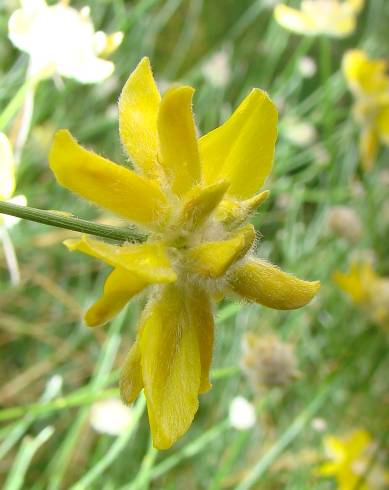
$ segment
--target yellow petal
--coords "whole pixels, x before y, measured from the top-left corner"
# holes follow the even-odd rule
[[[168,205],[166,197],[157,183],[140,176],[131,171],[81,147],[67,130],[61,130],[56,133],[49,157],[50,165],[59,183],[70,190],[97,204],[129,219],[134,222],[152,229],[158,229],[167,220]]]
[[[203,290],[199,288],[193,288],[190,295],[188,295],[189,313],[190,311],[192,324],[195,327],[198,338],[200,358],[201,360],[201,376],[200,381],[199,394],[205,393],[212,388],[209,377],[211,364],[212,360],[214,339],[214,324],[212,308],[208,294]]]
[[[345,37],[351,34],[355,30],[356,26],[356,18],[353,14],[353,12],[349,12],[342,16],[342,15],[338,17],[334,16],[332,24],[331,29],[329,33],[336,37]]]
[[[79,239],[68,239],[63,243],[72,251],[76,250],[101,260],[114,267],[122,268],[126,271],[134,274],[140,279],[152,283],[159,283],[172,282],[176,280],[176,275],[172,267],[166,250],[164,246],[158,243],[132,244],[119,246],[106,243],[102,241],[83,236]]]
[[[150,305],[142,326],[143,330],[140,340],[142,371],[145,392],[154,446],[158,449],[168,449],[181,436],[187,431],[198,408],[198,398],[201,371],[199,347],[194,322],[196,318],[196,312],[192,312],[185,291],[175,286],[165,286],[160,297]]]
[[[368,94],[372,95],[378,93],[383,92],[389,89],[389,78],[386,74],[387,64],[385,60],[381,59],[374,60],[369,58],[362,50],[348,50],[344,56],[342,62],[342,68],[350,88],[357,94]]]
[[[340,288],[351,296],[352,300],[356,303],[363,303],[369,300],[372,291],[378,280],[378,278],[370,264],[366,263],[352,263],[349,272],[345,273],[345,274],[338,271],[334,273],[334,280]]]
[[[142,389],[143,387],[143,383],[141,365],[141,352],[138,338],[131,348],[127,356],[123,367],[121,373],[119,384],[121,397],[124,403],[131,404],[136,398]]]
[[[3,200],[9,199],[12,195],[15,189],[15,165],[12,148],[10,143],[7,137],[4,133],[0,133],[0,199]]]
[[[88,309],[84,317],[85,323],[91,327],[102,325],[111,320],[127,303],[131,298],[142,290],[149,284],[144,280],[122,268],[117,268],[110,273],[105,282],[104,286],[104,290],[102,295],[95,304]]]
[[[211,183],[224,179],[231,183],[228,194],[239,199],[246,199],[252,197],[263,184],[271,170],[277,133],[277,109],[266,93],[259,89],[254,89],[243,101],[228,120],[222,125],[204,136],[200,140],[200,152],[204,182]]]
[[[222,276],[232,264],[244,256],[251,247],[256,237],[253,225],[247,225],[239,231],[231,238],[223,241],[205,242],[188,250],[187,257],[190,262],[192,270],[199,274],[209,278],[216,278]]]
[[[158,164],[157,153],[157,120],[160,103],[160,95],[153,77],[149,59],[145,57],[140,62],[130,76],[123,89],[119,101],[119,128],[121,140],[128,154],[138,169],[151,178],[155,178],[159,176],[161,171]]]
[[[345,447],[343,441],[337,437],[332,436],[328,435],[330,436],[325,436],[323,440],[325,449],[327,454],[330,459],[341,462],[345,457]]]
[[[179,229],[184,228],[189,231],[195,230],[198,227],[204,222],[218,205],[223,197],[229,185],[225,180],[217,183],[206,186],[196,186],[189,192],[185,196],[182,208],[179,214],[177,221]]]
[[[320,476],[329,476],[336,475],[339,471],[339,464],[337,463],[322,463],[314,472],[314,474]]]
[[[162,99],[158,116],[158,127],[160,160],[161,164],[164,169],[173,190],[177,195],[182,195],[190,189],[196,184],[200,182],[200,166],[196,132],[192,110],[192,97],[194,92],[193,88],[186,86],[170,88],[164,95]]]
[[[310,282],[301,280],[293,276],[282,271],[273,265],[258,259],[251,259],[235,269],[231,275],[230,282],[231,289],[242,297],[269,307],[282,310],[295,309],[303,306],[311,300],[319,290],[320,284],[318,281]]]
[[[348,5],[355,11],[353,12],[357,12],[361,11],[364,6],[364,0],[347,0]]]
[[[379,146],[379,138],[376,129],[372,127],[368,126],[362,130],[360,138],[360,150],[362,166],[364,171],[370,171],[373,167],[376,160]]]
[[[283,27],[293,32],[301,34],[309,35],[316,34],[318,29],[317,23],[314,18],[306,13],[302,12],[298,10],[283,4],[280,4],[275,7],[274,12],[274,16],[277,22]]]
[[[227,199],[223,200],[218,208],[217,213],[217,218],[227,226],[231,228],[239,225],[246,221],[253,212],[268,198],[270,191],[264,191],[249,199],[242,201]]]
[[[354,460],[362,456],[364,451],[366,451],[372,441],[370,434],[366,430],[362,429],[357,429],[352,432],[346,439],[345,444],[345,448],[347,453],[347,457]]]
[[[379,135],[380,139],[387,145],[389,145],[389,104],[380,108],[377,118],[376,122]]]
[[[123,40],[124,36],[123,32],[118,31],[118,32],[107,34],[101,31],[95,32],[95,53],[100,56],[105,57],[110,56],[119,47]]]

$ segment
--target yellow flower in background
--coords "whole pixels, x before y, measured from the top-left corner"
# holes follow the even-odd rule
[[[330,461],[321,465],[317,470],[317,474],[321,476],[330,476],[336,478],[338,490],[353,490],[357,488],[361,490],[377,490],[387,488],[387,483],[389,483],[388,473],[385,472],[382,467],[376,464],[368,471],[370,461],[373,456],[374,447],[372,439],[369,433],[365,430],[361,429],[357,429],[342,439],[335,436],[326,436],[324,439],[324,445],[328,458]],[[361,480],[365,474],[366,476],[365,481]]]
[[[14,196],[16,184],[15,172],[16,170],[15,162],[11,145],[6,135],[0,132],[0,200],[22,205],[26,205],[27,201],[25,196],[21,195]],[[7,229],[11,227],[21,219],[3,214],[0,217],[0,226],[5,226]]]
[[[302,0],[300,10],[281,4],[275,7],[274,14],[276,21],[283,27],[293,32],[305,35],[326,35],[334,37],[345,37],[349,35],[354,31],[356,26],[357,16],[364,4],[364,0]]]
[[[389,81],[388,66],[386,61],[381,59],[375,60],[370,59],[362,50],[351,50],[344,55],[343,62],[343,71],[349,86],[355,98],[354,113],[356,119],[362,128],[360,140],[360,150],[362,163],[364,170],[370,170],[375,162],[380,142],[389,146]]]
[[[255,257],[252,253],[256,236],[253,226],[247,223],[249,216],[268,195],[267,191],[258,193],[272,167],[276,137],[277,110],[265,92],[254,88],[227,121],[219,127],[198,139],[192,111],[193,88],[186,86],[172,87],[161,97],[156,86],[148,59],[144,58],[130,76],[123,89],[119,102],[119,125],[121,141],[135,167],[135,172],[81,147],[67,130],[61,130],[56,134],[49,158],[51,167],[59,183],[85,198],[120,215],[150,234],[146,243],[115,245],[86,237],[65,241],[66,246],[104,261],[113,268],[105,283],[102,297],[86,312],[85,321],[89,326],[101,325],[113,318],[135,294],[147,290],[150,298],[141,317],[136,341],[130,351],[123,370],[120,383],[122,399],[130,404],[144,388],[149,417],[155,448],[167,449],[187,431],[198,408],[198,395],[210,390],[209,374],[214,338],[213,301],[223,296],[242,298],[278,309],[298,308],[309,302],[319,289],[319,283],[302,281]]]
[[[367,314],[376,322],[389,330],[389,278],[378,276],[369,263],[358,263],[356,262],[351,264],[350,270],[346,273],[336,272],[334,276],[335,281],[341,289],[347,293],[355,303],[359,305],[366,310]]]
[[[108,55],[120,45],[123,35],[119,32],[109,35],[102,32],[95,32],[94,27],[89,15],[89,8],[85,7],[80,12],[69,6],[67,1],[60,1],[57,5],[48,6],[44,0],[21,0],[22,8],[15,11],[9,21],[9,38],[16,47],[30,55],[30,76],[50,76],[56,73],[65,77],[73,78],[82,83],[94,83],[105,79],[114,71],[114,63],[101,58]]]

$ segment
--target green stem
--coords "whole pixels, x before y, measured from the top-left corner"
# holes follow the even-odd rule
[[[61,212],[43,210],[14,204],[0,200],[0,214],[6,214],[28,220],[52,226],[71,230],[92,235],[123,242],[128,241],[144,241],[145,237],[130,229],[98,224],[71,216],[66,216],[59,213]]]

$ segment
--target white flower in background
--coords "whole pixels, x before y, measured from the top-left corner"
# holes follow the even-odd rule
[[[232,401],[229,408],[229,419],[230,425],[234,428],[238,430],[247,430],[251,428],[255,425],[256,419],[255,409],[252,403],[251,403],[245,398],[241,396],[236,396]]]
[[[315,61],[312,57],[308,56],[304,56],[299,59],[297,66],[300,73],[304,78],[310,78],[314,76],[316,74],[317,70],[317,66]]]
[[[202,72],[205,79],[211,84],[216,87],[225,87],[229,83],[231,75],[230,62],[230,56],[227,50],[223,49],[213,54],[204,64],[202,68]]]
[[[327,426],[327,422],[322,418],[314,418],[311,423],[311,427],[316,431],[318,432],[322,432],[326,430]]]
[[[311,145],[316,140],[317,136],[317,132],[314,126],[307,122],[294,118],[289,118],[284,121],[284,134],[289,141],[294,144],[301,147],[306,147]]]
[[[15,11],[9,19],[9,38],[16,47],[30,55],[30,76],[48,77],[56,73],[62,76],[76,79],[82,83],[95,83],[108,77],[114,71],[114,63],[98,57],[108,55],[119,46],[124,35],[119,32],[109,35],[102,32],[95,32],[88,6],[79,11],[69,6],[66,1],[62,1],[55,5],[49,7],[44,0],[21,0],[22,8]]]
[[[91,408],[90,419],[90,423],[94,430],[98,432],[115,436],[119,435],[127,429],[132,420],[132,411],[130,407],[125,406],[121,400],[117,398],[112,398],[106,400],[100,401],[93,404]]]
[[[15,162],[11,145],[7,137],[4,133],[0,133],[0,200],[25,206],[27,203],[26,197],[22,195],[13,196],[16,184],[15,173]],[[11,216],[0,214],[0,227],[10,228],[21,219]]]

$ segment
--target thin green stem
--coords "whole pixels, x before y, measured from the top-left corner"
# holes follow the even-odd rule
[[[62,215],[60,212],[43,210],[14,204],[0,200],[0,214],[6,214],[32,221],[37,222],[51,226],[67,229],[100,237],[115,240],[122,242],[129,241],[144,241],[145,237],[128,228],[121,228],[108,225],[98,224],[71,216]]]

